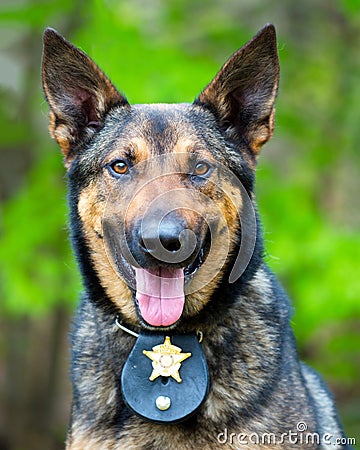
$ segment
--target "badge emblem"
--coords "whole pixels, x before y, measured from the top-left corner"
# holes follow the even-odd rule
[[[121,375],[121,390],[125,404],[134,412],[144,418],[158,423],[167,424],[177,423],[187,419],[199,409],[205,400],[210,384],[209,374],[204,353],[196,333],[169,336],[141,331],[124,365]],[[188,352],[182,352],[184,348]]]
[[[143,354],[147,356],[152,362],[153,370],[149,378],[150,382],[161,376],[174,378],[179,383],[183,382],[179,374],[181,363],[186,359],[192,356],[192,353],[182,353],[182,349],[172,344],[169,336],[166,336],[164,343],[153,347],[151,351],[143,350]]]

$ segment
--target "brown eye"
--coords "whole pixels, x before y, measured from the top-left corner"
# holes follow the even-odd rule
[[[205,162],[198,162],[195,167],[193,173],[194,175],[199,176],[203,176],[207,174],[209,172],[210,168],[209,164]]]
[[[116,174],[121,175],[123,175],[127,173],[129,169],[128,165],[125,161],[121,160],[117,160],[111,164],[110,167],[112,171]]]

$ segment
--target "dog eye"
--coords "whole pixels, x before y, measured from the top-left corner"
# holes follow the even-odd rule
[[[200,176],[205,176],[210,170],[210,165],[207,163],[203,161],[201,161],[196,164],[196,165],[193,172],[193,175]]]
[[[119,175],[123,175],[127,173],[129,169],[129,167],[127,163],[123,160],[117,160],[110,164],[111,171],[112,170],[115,174]]]

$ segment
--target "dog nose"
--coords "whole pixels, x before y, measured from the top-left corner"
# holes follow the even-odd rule
[[[160,261],[168,263],[179,263],[186,260],[193,253],[196,246],[196,238],[193,232],[187,228],[186,222],[181,218],[175,215],[169,214],[159,220],[155,215],[150,218],[146,218],[141,225],[139,239],[139,246],[142,252],[146,255],[150,255]]]
[[[165,249],[171,252],[175,252],[180,250],[182,244],[181,239],[181,234],[185,230],[180,226],[175,225],[177,224],[170,224],[170,226],[167,225],[160,228],[159,237],[161,243]]]
[[[156,220],[142,225],[140,240],[139,244],[142,250],[146,253],[151,253],[160,248],[160,243],[164,249],[170,252],[175,252],[179,250],[184,242],[183,236],[184,226],[178,221],[169,220],[163,219],[159,224]]]

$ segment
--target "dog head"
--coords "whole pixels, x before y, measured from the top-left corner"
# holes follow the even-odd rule
[[[43,87],[50,109],[50,134],[60,145],[69,177],[73,239],[88,291],[111,301],[128,322],[148,327],[174,327],[201,312],[232,267],[232,282],[246,269],[246,264],[234,271],[240,246],[248,243],[247,262],[252,259],[251,250],[256,246],[256,225],[252,196],[254,172],[260,148],[272,136],[274,125],[274,104],[277,92],[279,71],[275,31],[273,25],[267,25],[249,42],[232,56],[192,104],[177,104],[131,105],[90,58],[50,28],[44,32]]]

